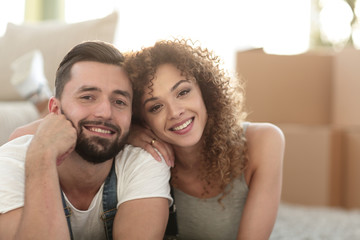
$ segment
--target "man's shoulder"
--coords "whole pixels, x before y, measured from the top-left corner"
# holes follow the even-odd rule
[[[168,167],[165,162],[165,161],[160,162],[156,161],[152,155],[145,150],[139,147],[137,147],[130,145],[125,145],[125,146],[121,152],[116,156],[117,165],[118,167],[127,168],[136,168],[140,166],[144,167],[157,168],[168,168]]]
[[[130,145],[125,145],[122,151],[120,151],[116,158],[117,161],[132,161],[140,159],[143,160],[147,161],[149,160],[153,160],[155,161],[153,157],[145,150],[139,147],[137,147]]]

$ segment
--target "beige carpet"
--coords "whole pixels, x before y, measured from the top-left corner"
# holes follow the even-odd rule
[[[360,209],[348,210],[335,208],[315,207],[307,207],[282,203],[280,206],[278,216],[270,240],[360,240]]]

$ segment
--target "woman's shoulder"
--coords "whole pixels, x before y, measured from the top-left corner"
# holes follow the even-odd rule
[[[278,173],[282,167],[283,160],[285,148],[285,138],[283,133],[281,129],[275,125],[271,123],[250,123],[247,128],[246,133],[246,138],[247,140],[249,165],[246,173],[246,177],[248,184],[255,171],[262,169],[261,172],[263,173],[268,172],[270,176],[273,172]]]
[[[281,159],[285,149],[285,138],[283,133],[281,129],[277,126],[271,123],[261,122],[263,123],[250,123],[247,128],[246,132],[246,136],[250,161],[250,162],[254,161],[259,163],[263,161],[269,161],[269,159]],[[270,156],[279,156],[274,158]]]
[[[273,140],[277,140],[283,143],[285,139],[282,130],[277,126],[271,123],[265,122],[247,122],[246,139],[247,137],[248,141],[257,140],[257,141],[262,139],[265,140],[271,139]]]

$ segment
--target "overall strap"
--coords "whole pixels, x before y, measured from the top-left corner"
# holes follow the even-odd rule
[[[71,211],[71,210],[67,205],[65,201],[64,195],[62,191],[61,192],[62,202],[66,218],[67,222],[70,235],[71,239],[72,240],[74,239],[73,236],[71,225],[70,217],[72,212]]]
[[[112,235],[113,223],[117,210],[117,201],[118,203],[117,194],[117,178],[115,170],[115,159],[114,159],[110,173],[106,178],[103,190],[103,201],[102,199],[103,207],[103,213],[101,217],[102,221],[103,219],[106,235],[107,240],[112,240]]]
[[[173,188],[170,184],[171,188],[171,191],[170,189],[171,196],[173,199],[173,203],[171,207],[169,209],[169,215],[168,222],[165,233],[164,240],[173,240],[177,239],[178,231],[177,219],[176,212],[175,198],[174,197]]]
[[[111,168],[110,172],[105,181],[103,192],[103,213],[101,217],[104,223],[105,231],[107,240],[112,240],[112,232],[113,222],[115,215],[117,211],[117,179],[115,171],[115,160],[113,160],[112,168]],[[67,206],[62,190],[61,195],[65,214],[67,221],[68,227],[70,234],[71,240],[74,240],[72,231],[70,218],[71,214],[71,209]]]

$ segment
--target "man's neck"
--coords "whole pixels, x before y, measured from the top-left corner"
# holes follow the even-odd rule
[[[113,160],[111,159],[102,163],[96,164],[90,163],[85,160],[81,158],[76,154],[72,154],[58,167],[58,171],[60,182],[61,187],[66,196],[73,206],[80,210],[87,210],[92,200],[104,182],[110,171],[112,166]]]

